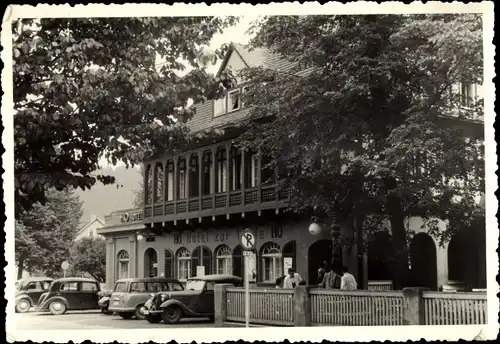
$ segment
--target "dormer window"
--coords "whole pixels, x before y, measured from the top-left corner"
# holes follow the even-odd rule
[[[243,108],[242,97],[241,98],[242,91],[244,91],[246,87],[241,88],[236,88],[228,91],[223,98],[213,100],[213,116],[216,117],[224,115],[232,112],[237,111]]]
[[[239,110],[241,106],[241,96],[240,91],[241,90],[238,89],[228,92],[228,113],[234,111]]]

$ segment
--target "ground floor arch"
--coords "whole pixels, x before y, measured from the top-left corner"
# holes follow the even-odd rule
[[[154,277],[158,276],[158,256],[156,250],[150,247],[150,248],[146,249],[145,253],[144,254],[144,277]]]
[[[437,254],[435,242],[427,233],[417,233],[410,242],[409,253],[410,270],[409,277],[408,286],[417,287],[425,287],[434,290],[438,290],[437,281]]]
[[[332,241],[327,239],[322,239],[315,242],[309,247],[308,252],[308,282],[310,285],[314,285],[317,283],[318,275],[318,270],[323,262],[327,262],[327,264],[330,264],[332,257]]]

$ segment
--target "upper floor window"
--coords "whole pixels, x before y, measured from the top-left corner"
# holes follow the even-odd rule
[[[472,107],[475,101],[477,100],[478,96],[478,85],[476,84],[471,83],[467,82],[460,82],[458,85],[458,91],[460,99],[460,104],[465,107]]]
[[[146,194],[146,204],[151,204],[153,200],[153,170],[151,165],[147,165],[146,168],[145,174],[146,174],[145,186]]]
[[[168,161],[167,164],[167,175],[166,196],[166,200],[168,201],[172,201],[174,197],[174,165],[172,161]]]
[[[179,166],[178,179],[179,177],[178,186],[178,199],[182,199],[186,198],[186,183],[187,179],[186,177],[187,173],[186,168],[186,160],[183,158],[179,160]]]
[[[246,87],[238,88],[228,91],[222,98],[214,100],[213,105],[213,111],[214,117],[220,116],[229,113],[239,110],[243,107],[242,97],[242,93]]]
[[[217,193],[227,192],[226,182],[227,178],[227,166],[226,151],[223,147],[217,151]]]

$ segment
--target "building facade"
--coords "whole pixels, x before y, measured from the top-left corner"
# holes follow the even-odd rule
[[[105,222],[101,219],[93,215],[90,221],[82,227],[79,230],[75,236],[74,240],[77,241],[83,238],[88,237],[96,237],[100,235],[96,231],[101,228],[105,225]]]
[[[292,266],[310,284],[315,284],[319,266],[324,261],[330,261],[332,241],[329,230],[324,230],[315,236],[309,233],[310,220],[287,211],[289,191],[277,188],[274,172],[266,170],[267,158],[258,151],[246,151],[235,147],[234,141],[241,133],[230,124],[243,118],[248,112],[240,98],[244,88],[234,87],[224,98],[198,105],[196,114],[189,124],[193,131],[221,127],[225,128],[224,134],[215,140],[200,141],[175,155],[166,155],[144,163],[144,208],[114,212],[105,218],[105,226],[97,231],[107,239],[107,261],[106,282],[110,288],[118,278],[129,277],[165,276],[177,278],[182,281],[196,275],[229,273],[246,278],[255,283],[271,285]],[[467,284],[476,288],[485,288],[485,257],[481,239],[473,248],[469,239],[454,239],[443,246],[421,228],[421,219],[411,218],[407,225],[415,234],[409,246],[411,265],[411,283],[428,287],[435,290],[450,283]],[[366,252],[359,252],[356,246],[342,252],[342,261],[356,277],[360,287],[366,288],[368,280],[392,280],[389,249],[379,250],[387,246],[388,232],[381,231],[376,240],[378,249],[370,249]],[[262,49],[248,50],[235,44],[222,63],[221,72],[227,68],[237,69],[267,64],[283,70],[292,66],[281,62]],[[240,235],[245,230],[251,230],[256,237],[255,254],[251,256],[249,268],[244,272]],[[340,232],[345,234],[353,219],[348,219],[341,225]]]

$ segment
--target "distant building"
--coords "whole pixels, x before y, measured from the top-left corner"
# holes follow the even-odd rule
[[[99,237],[103,238],[102,236],[97,234],[97,229],[102,228],[104,225],[104,220],[101,219],[93,215],[90,221],[81,228],[75,236],[74,240],[77,241],[85,237],[95,237],[99,236]]]

